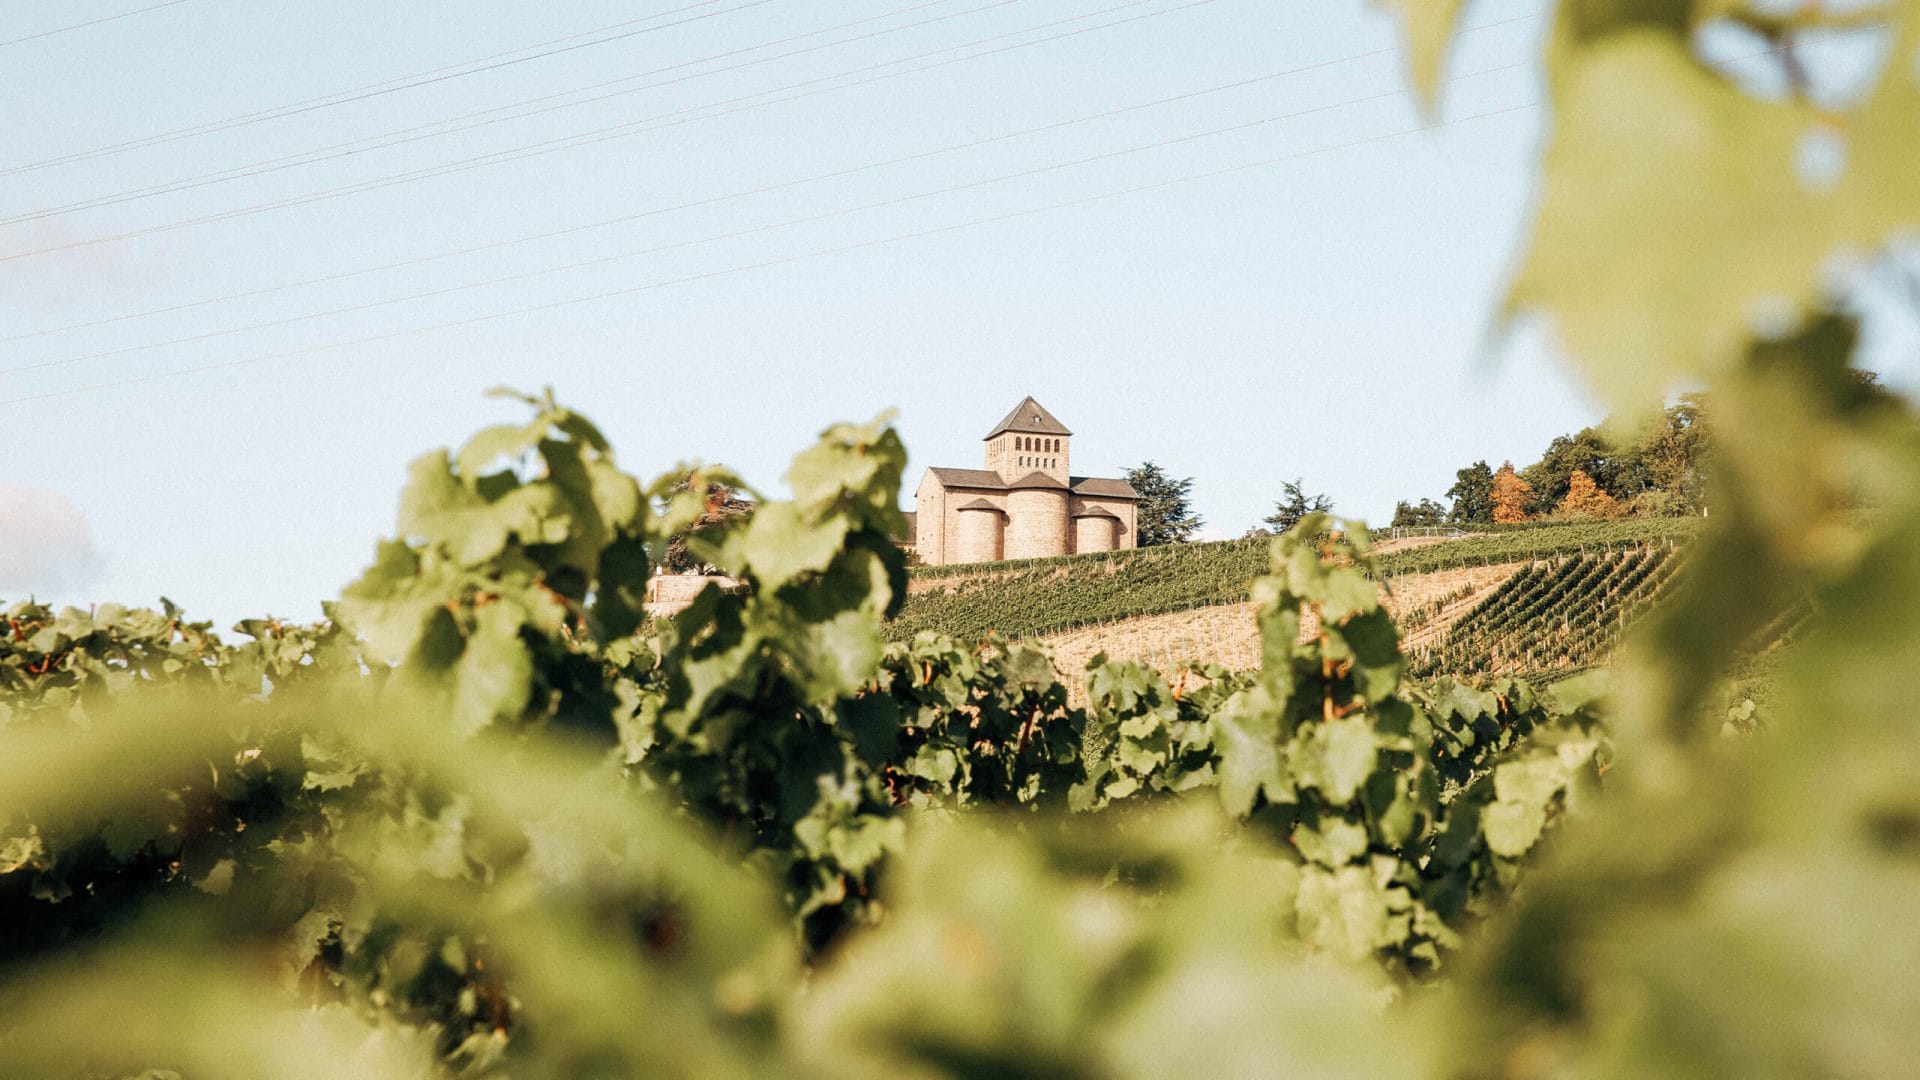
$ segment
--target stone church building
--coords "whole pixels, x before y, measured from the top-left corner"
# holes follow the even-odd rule
[[[912,544],[925,564],[969,563],[1115,550],[1135,547],[1137,495],[1126,479],[1075,477],[1070,470],[1070,431],[1029,395],[985,436],[985,469],[929,467],[917,490]]]

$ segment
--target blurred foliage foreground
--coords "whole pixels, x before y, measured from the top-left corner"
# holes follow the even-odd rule
[[[1644,407],[1687,378],[1714,393],[1716,512],[1682,583],[1609,675],[1553,688],[1405,681],[1396,630],[1377,603],[1363,530],[1334,541],[1318,516],[1277,540],[1256,592],[1266,653],[1259,673],[1156,673],[1096,660],[1086,710],[1072,708],[1044,653],[1012,642],[882,641],[905,584],[894,535],[904,450],[884,425],[835,427],[793,462],[792,496],[697,532],[688,552],[746,583],[656,625],[639,612],[650,560],[708,510],[701,493],[739,483],[716,469],[642,485],[619,470],[597,430],[548,398],[527,399],[535,416],[414,463],[394,538],[316,627],[249,621],[231,646],[173,611],[10,609],[0,633],[0,1074],[6,1077],[1247,1076],[1901,1076],[1920,1062],[1920,721],[1920,422],[1848,374],[1857,327],[1833,291],[1836,253],[1871,266],[1920,218],[1920,15],[1912,4],[1846,10],[1588,0],[1562,5],[1548,54],[1555,113],[1535,233],[1511,306],[1546,316],[1610,403]],[[1867,88],[1836,102],[1799,58],[1778,88],[1696,58],[1702,28],[1725,25],[1768,41],[1777,60],[1806,31],[1868,32],[1880,51]],[[1786,603],[1815,612],[1781,659],[1763,720],[1720,702],[1721,675]],[[1433,87],[1457,2],[1405,7],[1416,79]],[[1811,132],[1844,145],[1838,174],[1803,178],[1796,149]]]

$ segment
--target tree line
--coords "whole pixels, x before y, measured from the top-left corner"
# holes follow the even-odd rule
[[[1616,419],[1553,438],[1539,459],[1519,468],[1510,459],[1494,470],[1484,458],[1456,471],[1455,484],[1445,493],[1446,505],[1431,498],[1397,502],[1392,524],[1397,527],[1510,523],[1541,518],[1565,520],[1699,515],[1706,513],[1705,476],[1711,441],[1702,394],[1688,394],[1664,409],[1654,421],[1632,429]]]

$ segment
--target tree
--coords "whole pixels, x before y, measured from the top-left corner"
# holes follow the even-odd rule
[[[1125,477],[1138,495],[1136,541],[1142,547],[1189,541],[1205,521],[1190,506],[1192,478],[1172,479],[1159,464],[1150,460],[1137,467],[1125,470]]]
[[[1667,502],[1679,512],[1696,513],[1705,507],[1706,456],[1710,448],[1709,432],[1705,422],[1705,397],[1700,394],[1689,394],[1665,409],[1660,419],[1640,440],[1638,451],[1647,473],[1651,489],[1672,496]]]
[[[1506,461],[1494,475],[1492,485],[1493,521],[1497,523],[1508,523],[1526,520],[1533,495],[1533,488],[1516,473],[1511,461]]]
[[[1540,460],[1520,470],[1520,475],[1532,487],[1537,504],[1543,507],[1557,506],[1566,496],[1571,476],[1575,471],[1584,472],[1598,488],[1618,498],[1630,498],[1653,486],[1639,443],[1624,445],[1615,442],[1602,427],[1587,427],[1572,435],[1557,436],[1550,443]]]
[[[1297,478],[1283,486],[1283,498],[1275,503],[1275,512],[1262,520],[1276,533],[1283,533],[1290,529],[1303,518],[1312,513],[1324,513],[1332,510],[1332,501],[1324,494],[1306,495],[1303,490],[1301,478]]]
[[[705,487],[705,502],[700,516],[689,528],[670,537],[661,558],[661,571],[669,574],[713,572],[713,568],[704,564],[688,551],[687,536],[731,519],[749,514],[755,509],[755,503],[729,484],[703,480]],[[692,490],[696,474],[691,474],[671,489],[676,494]]]
[[[1394,516],[1391,523],[1392,527],[1433,527],[1445,524],[1447,519],[1447,509],[1439,503],[1429,498],[1422,498],[1417,506],[1403,500],[1397,503]]]
[[[1620,516],[1622,509],[1621,504],[1605,491],[1600,489],[1584,471],[1576,470],[1571,474],[1568,492],[1558,505],[1557,512],[1563,515],[1578,515],[1604,519]]]
[[[1494,521],[1494,474],[1484,459],[1456,472],[1456,483],[1445,493],[1452,503],[1447,515],[1448,521],[1457,524],[1482,524]]]

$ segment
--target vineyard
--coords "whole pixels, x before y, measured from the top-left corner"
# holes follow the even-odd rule
[[[250,618],[223,635],[175,607],[0,605],[0,1073],[8,1080],[605,1080],[633,1077],[887,1080],[1251,1078],[1898,1077],[1920,1062],[1920,937],[1911,918],[1920,887],[1920,409],[1865,387],[1857,366],[1873,314],[1837,285],[1836,253],[1865,261],[1920,226],[1920,6],[1567,2],[1556,9],[1541,80],[1550,112],[1531,228],[1504,310],[1550,322],[1557,346],[1611,408],[1654,407],[1677,387],[1704,386],[1713,433],[1711,520],[1542,525],[1375,555],[1356,524],[1314,514],[1278,538],[909,574],[898,545],[906,448],[886,420],[833,425],[792,460],[785,498],[714,518],[707,473],[628,474],[599,428],[548,394],[519,398],[527,413],[412,461],[390,533],[316,623]],[[1065,627],[1243,603],[1257,636],[1258,666],[1176,673],[1095,655],[1067,687],[1040,637]],[[1434,105],[1460,4],[1398,4],[1421,93]],[[674,544],[739,583],[650,620],[646,584]],[[1845,97],[1803,35],[1865,31],[1880,45]],[[1780,54],[1777,79],[1723,70],[1705,43],[1729,28]],[[1538,663],[1549,638],[1606,667],[1546,684],[1495,670]],[[1842,141],[1826,183],[1803,180],[1810,134]],[[1406,590],[1396,613],[1382,585],[1480,568]],[[1729,701],[1727,688],[1760,671],[1766,692]],[[1413,674],[1480,662],[1473,679]]]
[[[1438,644],[1412,652],[1411,669],[1418,675],[1450,674],[1465,676],[1492,673],[1534,673],[1591,666],[1605,659],[1619,643],[1628,627],[1663,595],[1680,561],[1671,542],[1613,551],[1555,557],[1531,563],[1460,618]]]
[[[1042,636],[1093,625],[1248,600],[1248,584],[1266,570],[1266,540],[1257,538],[1132,549],[1125,552],[1007,563],[915,569],[915,589],[898,617],[889,623],[888,636],[901,641],[925,630],[965,637],[994,633],[1017,637]],[[1467,537],[1379,554],[1375,572],[1381,580],[1551,557],[1624,550],[1656,541],[1682,542],[1698,528],[1696,519],[1674,518],[1553,524]]]

